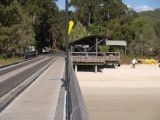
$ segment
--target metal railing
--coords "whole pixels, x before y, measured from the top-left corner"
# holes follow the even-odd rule
[[[70,84],[69,82],[70,90],[70,100],[71,104],[69,108],[70,110],[71,120],[89,120],[89,118],[88,113],[87,113],[85,104],[83,98],[79,84],[74,70],[73,67],[73,63],[71,59],[69,59],[69,74]]]
[[[70,54],[72,57],[73,62],[79,63],[77,62],[90,63],[100,63],[111,62],[120,61],[120,53],[118,52],[97,52],[99,53],[93,52],[70,52]]]

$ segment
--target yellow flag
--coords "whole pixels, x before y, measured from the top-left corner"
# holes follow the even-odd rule
[[[74,23],[71,19],[69,22],[69,25],[68,34],[70,34],[72,30]]]

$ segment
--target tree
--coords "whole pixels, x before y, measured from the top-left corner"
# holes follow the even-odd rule
[[[157,38],[153,28],[152,24],[144,18],[140,16],[136,19],[134,21],[132,25],[132,27],[134,30],[135,36],[130,45],[131,45],[133,49],[130,50],[134,51],[134,55],[135,54],[143,56],[151,54],[153,54],[153,52],[155,48],[155,42],[157,45]]]
[[[89,0],[90,1],[86,0],[71,0],[71,5],[73,5],[76,9],[77,16],[80,21],[83,25],[87,25],[94,23],[98,23],[108,20],[112,18],[114,18],[118,16],[119,17],[124,14],[127,9],[126,5],[120,0]],[[115,8],[116,6],[116,10]]]
[[[40,51],[42,51],[43,48],[47,46],[48,47],[53,47],[53,42],[55,37],[53,36],[56,34],[52,33],[55,31],[56,25],[56,17],[58,13],[58,8],[55,2],[56,1],[48,0],[28,0],[27,5],[26,3],[26,8],[29,12],[32,17],[32,21],[34,22],[34,27],[36,43],[37,49]]]
[[[80,39],[89,35],[86,29],[86,27],[85,27],[79,22],[78,22],[73,29],[70,35],[69,36],[69,42],[70,42]]]
[[[25,49],[25,47],[29,45],[33,45],[34,43],[34,33],[32,27],[32,21],[31,21],[29,16],[27,12],[22,7],[18,2],[17,0],[13,0],[11,1],[5,2],[1,4],[0,5],[0,14],[2,19],[0,19],[0,39],[0,43],[1,49],[0,51],[6,53],[6,52],[14,50],[15,51],[21,49],[21,50]]]
[[[106,28],[103,26],[99,24],[93,23],[94,24],[90,24],[88,27],[88,32],[92,35],[98,35],[107,36],[107,28]]]
[[[132,9],[128,8],[121,0],[71,0],[70,5],[74,7],[76,11],[69,11],[69,19],[71,19],[76,23],[70,36],[70,41],[79,39],[88,35],[99,35],[106,36],[110,39],[126,40],[127,44],[127,49],[129,54],[135,54],[143,56],[158,51],[160,44],[160,21],[159,23],[160,15],[160,8],[153,11],[149,11],[145,12],[137,13]],[[0,53],[10,51],[13,49],[25,49],[26,46],[31,45],[35,45],[40,52],[46,46],[54,48],[61,48],[64,46],[65,30],[65,11],[59,11],[57,6],[54,0],[1,0],[0,3]]]

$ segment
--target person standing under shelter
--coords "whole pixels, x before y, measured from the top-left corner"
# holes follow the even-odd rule
[[[135,66],[137,62],[138,61],[134,58],[132,61],[132,68],[137,68]]]

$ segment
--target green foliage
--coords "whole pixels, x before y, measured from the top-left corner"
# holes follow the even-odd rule
[[[18,56],[14,56],[14,60],[12,56],[8,57],[0,54],[0,65],[3,65],[12,63],[21,61],[25,58]]]
[[[86,29],[86,27],[84,27],[79,21],[74,27],[72,31],[69,36],[69,40],[70,42],[80,39],[89,35]]]
[[[13,49],[15,50],[21,49],[25,49],[26,46],[31,45],[36,45],[39,50],[40,50],[45,46],[52,46],[52,45],[54,41],[58,36],[57,35],[57,24],[57,19],[55,19],[58,14],[58,8],[53,0],[49,0],[9,0],[9,1],[5,1],[0,3],[0,43],[1,41],[0,46],[6,46],[2,48],[0,48],[0,52],[5,52],[9,51]]]
[[[109,46],[103,45],[101,46],[99,46],[100,52],[108,52],[109,48]]]
[[[72,42],[87,36],[90,34],[87,32],[85,25],[84,27],[80,22],[77,22],[74,26],[70,34],[69,35],[69,43],[73,43]],[[63,32],[63,36],[62,41],[63,39],[62,44],[63,42],[63,48],[65,45],[65,34],[64,33],[66,32]]]
[[[99,35],[106,36],[107,35],[107,31],[105,27],[99,24],[90,24],[88,27],[88,32],[92,35]]]
[[[34,0],[28,0],[27,5],[26,3],[26,8],[29,12],[32,17],[32,21],[34,22],[34,27],[36,43],[38,50],[41,51],[45,46],[52,47],[54,39],[56,39],[56,35],[57,33],[55,32],[57,28],[56,24],[57,20],[56,18],[58,13],[58,9],[54,1],[50,0],[38,0],[32,1]]]
[[[25,47],[29,45],[33,45],[34,43],[34,34],[32,26],[32,22],[27,11],[26,12],[18,2],[17,0],[14,0],[7,3],[6,1],[5,4],[0,4],[0,14],[2,19],[0,19],[0,51],[3,52],[12,51],[12,50],[16,51],[17,50],[21,50],[25,49]]]
[[[72,19],[75,23],[74,27],[69,37],[69,41],[77,40],[86,36],[91,35],[99,35],[106,36],[110,39],[117,40],[125,40],[127,43],[127,53],[131,55],[135,55],[142,56],[153,54],[158,54],[160,43],[160,8],[153,11],[149,11],[145,12],[137,13],[133,10],[129,8],[120,0],[71,0],[70,5],[74,7],[76,11],[69,11],[69,19]],[[48,46],[54,48],[59,48],[64,46],[65,32],[65,11],[58,11],[58,8],[54,0],[1,0],[0,5],[0,53],[10,51],[14,49],[15,50],[25,49],[26,46],[31,45],[36,45],[40,52],[43,47]],[[103,46],[99,47],[104,51],[108,49]]]
[[[126,40],[128,45],[127,50],[129,54],[135,54],[143,56],[154,52],[158,50],[160,45],[159,39],[160,37],[160,25],[159,21],[160,17],[160,10],[158,9],[154,11],[143,12],[138,14],[139,13],[137,13],[131,9],[127,8],[127,6],[120,0],[112,0],[114,1],[106,0],[90,0],[92,1],[84,0],[71,0],[71,5],[73,5],[76,9],[77,17],[80,22],[85,26],[87,27],[87,32],[91,34],[98,35],[108,36],[109,39],[120,40]]]
[[[158,49],[157,45],[160,46],[159,42],[158,37],[156,34],[153,22],[153,19],[148,16],[143,16],[143,15],[133,20],[132,25],[131,25],[134,32],[135,36],[132,40],[131,44],[129,45],[131,49],[130,48],[130,52],[132,52],[134,54],[143,56],[153,54],[155,53],[152,53]]]
[[[126,5],[121,2],[123,1],[119,0],[89,0],[71,0],[71,5],[75,7],[76,9],[77,16],[80,21],[83,25],[87,25],[95,23],[98,24],[113,18],[118,17],[119,17],[120,19],[121,15],[125,14],[125,12],[127,9]]]

